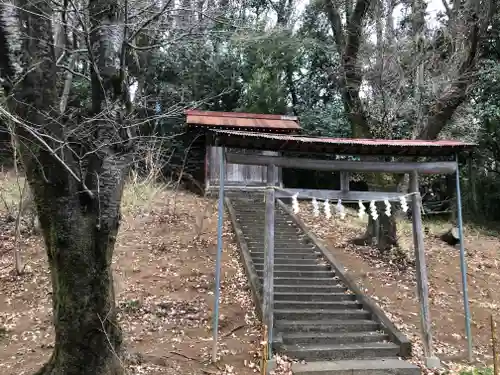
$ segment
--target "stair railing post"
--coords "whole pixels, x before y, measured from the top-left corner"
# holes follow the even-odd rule
[[[219,190],[218,211],[217,234],[217,250],[216,261],[215,294],[213,318],[213,345],[212,360],[215,364],[217,361],[218,332],[219,320],[219,314],[220,286],[221,262],[223,246],[223,232],[224,200],[225,170],[225,147],[221,147],[220,151],[219,168]]]
[[[438,358],[433,355],[431,324],[429,304],[429,287],[425,255],[421,211],[422,207],[419,189],[418,173],[414,170],[410,175],[410,191],[412,194],[411,204],[412,212],[412,223],[414,247],[416,266],[417,290],[420,306],[420,314],[422,338],[426,367],[431,368],[436,368],[440,367],[440,362]]]
[[[460,251],[460,264],[462,283],[463,300],[465,319],[465,324],[467,340],[467,345],[468,361],[472,363],[473,355],[473,349],[471,327],[471,321],[468,295],[467,272],[467,264],[464,239],[462,207],[460,180],[460,173],[458,161],[458,155],[456,155],[456,163],[457,163],[455,180],[456,186],[457,219]]]
[[[275,178],[275,171],[276,167],[273,165],[268,165],[267,170],[267,186],[265,200],[265,222],[264,245],[265,260],[264,264],[263,287],[264,295],[263,301],[264,323],[267,327],[268,331],[268,358],[272,359],[273,325],[273,316],[274,264],[274,241],[275,219],[275,190],[274,186]]]

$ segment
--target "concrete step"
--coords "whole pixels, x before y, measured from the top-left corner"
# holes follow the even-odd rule
[[[288,254],[286,253],[294,254],[299,254],[314,255],[318,256],[321,254],[320,250],[312,246],[306,244],[294,243],[285,244],[283,243],[274,243],[274,254]],[[255,252],[264,254],[265,244],[249,243],[247,241],[247,245],[250,251],[251,252],[255,253]]]
[[[275,236],[283,235],[288,234],[293,234],[302,235],[305,233],[301,229],[296,226],[289,224],[285,221],[276,221],[275,224],[275,230],[279,228],[279,232],[275,231]],[[244,229],[245,233],[259,233],[262,235],[263,231],[267,227],[261,222],[255,222],[253,223],[246,223],[241,225],[242,229]]]
[[[260,230],[261,236],[265,229],[266,229],[264,225],[261,224],[264,219],[264,216],[258,220],[248,220],[242,219],[238,220],[238,223],[245,234],[249,231],[255,231]],[[299,229],[294,226],[293,223],[283,220],[279,220],[275,222],[275,234],[280,234],[282,230],[294,232],[298,234],[303,233]],[[278,229],[280,232],[276,232]]]
[[[291,255],[290,256],[288,252],[286,255],[280,254],[274,254],[274,261],[277,263],[296,263],[298,262],[306,264],[317,264],[322,259],[317,256],[304,254],[298,255]],[[254,263],[264,263],[265,259],[263,253],[250,253],[251,258]]]
[[[310,243],[301,242],[293,239],[288,241],[275,241],[274,246],[275,252],[281,250],[289,249],[293,249],[293,251],[308,251],[306,252],[320,251]],[[265,247],[265,243],[262,241],[256,242],[252,240],[245,240],[247,246],[251,249],[261,249],[262,252]]]
[[[338,309],[334,310],[312,309],[276,309],[274,312],[274,318],[277,320],[288,320],[292,321],[305,320],[305,321],[312,320],[327,320],[352,319],[356,320],[363,319],[371,319],[371,314],[367,311],[360,309]]]
[[[301,229],[291,224],[289,224],[285,221],[279,221],[275,223],[275,234],[281,235],[286,234],[303,234]],[[240,224],[245,233],[249,232],[254,233],[260,233],[262,236],[262,231],[266,229],[266,226],[260,223],[256,222],[250,224],[250,223],[242,225]],[[280,232],[276,232],[277,229]]]
[[[274,269],[274,277],[281,278],[288,278],[286,277],[293,278],[334,278],[335,276],[334,272],[329,270],[320,270],[302,271],[290,270],[292,271],[286,270],[278,270]],[[257,270],[258,277],[262,277],[263,273],[263,269],[261,270]]]
[[[295,236],[291,236],[287,238],[275,238],[274,245],[276,249],[282,247],[292,247],[297,249],[301,249],[305,248],[309,249],[314,248],[311,244],[308,244],[302,241]],[[265,244],[264,239],[259,239],[255,236],[250,237],[245,237],[245,242],[250,246],[264,246]]]
[[[293,249],[293,251],[302,251],[311,252],[319,250],[310,244],[303,243],[296,241],[291,240],[286,242],[275,242],[274,245],[275,252],[278,251],[288,249]],[[265,247],[265,243],[263,241],[259,242],[254,242],[246,240],[245,242],[250,249],[261,249],[262,252]]]
[[[276,224],[275,229],[275,238],[284,238],[301,237],[305,237],[303,231],[296,231],[285,226],[285,227]],[[260,228],[253,225],[250,227],[242,227],[243,232],[245,236],[252,236],[256,239],[262,240],[266,228]]]
[[[330,332],[334,333],[345,332],[352,332],[375,331],[380,329],[380,325],[374,321],[370,320],[362,319],[342,320],[338,319],[330,319],[328,320],[311,320],[307,321],[303,320],[276,320],[275,325],[279,331],[284,333],[289,332]]]
[[[357,298],[354,294],[348,293],[305,293],[287,292],[283,292],[279,293],[275,292],[274,295],[274,301],[299,301],[307,303],[318,301],[353,301]]]
[[[361,309],[363,305],[354,300],[340,301],[291,301],[287,300],[281,301],[276,301],[275,299],[274,304],[275,309],[321,309],[325,310],[336,309]]]
[[[348,290],[344,285],[340,284],[335,285],[276,285],[274,287],[274,292],[277,293],[321,293],[344,293]]]
[[[241,222],[249,221],[247,222],[253,221],[257,222],[259,225],[264,226],[265,216],[265,211],[258,211],[250,213],[245,212],[241,212],[241,210],[237,210],[237,214],[238,218],[236,219]],[[285,223],[291,226],[295,225],[292,219],[282,215],[275,215],[275,223],[277,222],[281,223]]]
[[[332,270],[330,266],[323,264],[318,264],[314,263],[308,264],[294,264],[278,263],[274,262],[274,271],[296,271],[300,273],[304,272],[313,271],[327,271]],[[256,271],[262,271],[264,268],[264,263],[254,263],[254,268],[255,266]]]
[[[309,251],[316,248],[312,244],[299,241],[299,240],[293,238],[285,241],[275,241],[274,245],[276,249],[284,248],[303,249]],[[255,241],[255,239],[244,239],[249,248],[256,247],[264,249],[265,245],[264,240]]]
[[[363,360],[358,359],[352,360],[328,361],[321,361],[311,362],[303,364],[299,363],[292,364],[292,371],[294,375],[421,375],[421,369],[411,363],[395,358],[373,358],[375,359]]]
[[[320,255],[319,251],[314,247],[308,247],[307,245],[303,246],[297,246],[297,244],[289,246],[287,245],[275,245],[274,254],[287,253],[298,253],[311,254]],[[249,245],[247,244],[250,252],[264,252],[265,245],[254,245],[256,244]]]
[[[238,205],[235,208],[240,216],[245,215],[251,216],[255,216],[261,214],[265,214],[265,206],[262,205],[255,202],[252,206],[246,206]]]
[[[254,223],[261,227],[265,227],[266,223],[265,222],[265,212],[258,212],[250,214],[237,212],[237,221],[243,224],[247,224]],[[296,225],[292,218],[284,215],[275,215],[275,226],[279,224],[281,226],[285,226],[291,228],[295,228],[299,229],[300,227]]]
[[[258,220],[259,224],[261,226],[265,225],[264,221],[265,215],[265,210],[260,211],[258,208],[255,212],[242,212],[242,211],[238,209],[237,212],[238,220],[247,220],[249,219],[254,220]],[[275,215],[275,222],[280,222],[278,221],[290,223],[290,225],[294,225],[293,219],[292,219],[288,216],[284,214],[278,214],[280,215]]]
[[[304,265],[316,266],[318,263],[318,257],[313,258],[301,259],[282,257],[276,257],[275,255],[275,264],[279,264],[281,265],[285,264],[289,264],[293,265],[298,263],[299,262]],[[264,262],[264,258],[262,255],[256,256],[255,255],[251,257],[254,264],[263,264]]]
[[[287,224],[286,222],[275,222],[275,236],[283,236],[292,234],[293,235],[300,235],[304,236],[305,234],[303,231],[295,226]],[[262,235],[266,227],[258,223],[249,223],[242,224],[241,226],[245,234],[251,233],[252,234],[257,234]]]
[[[240,218],[261,218],[260,214],[265,214],[265,207],[257,204],[253,205],[255,206],[249,207],[244,207],[240,205],[239,207],[235,208],[237,211],[239,219]],[[276,220],[277,218],[282,219],[285,218],[281,215],[275,215]]]
[[[314,362],[301,365],[295,364],[292,372],[297,375],[339,375],[370,374],[377,375],[388,374],[415,375],[420,373],[419,368],[397,359],[400,348],[395,344],[386,342],[389,336],[380,331],[381,325],[371,319],[371,314],[364,310],[356,298],[336,277],[330,266],[323,263],[321,254],[304,233],[285,212],[277,209],[275,218],[274,313],[276,330],[283,335],[283,354],[300,359],[311,361],[334,360],[330,362]],[[264,263],[265,206],[262,192],[255,194],[245,194],[231,200],[238,216],[238,221],[249,249],[254,266],[260,280],[260,293],[262,294]]]
[[[385,357],[397,357],[399,350],[399,346],[393,343],[381,343],[359,343],[345,344],[305,345],[283,345],[283,350],[287,356],[301,360],[335,360],[358,359],[371,359]]]
[[[376,331],[370,331],[368,332],[347,332],[341,333],[319,332],[307,332],[289,333],[283,334],[283,344],[288,345],[331,344],[345,344],[356,343],[379,342],[388,341],[388,336],[384,333]]]
[[[315,278],[287,277],[282,278],[280,277],[274,277],[274,285],[295,285],[303,287],[312,286],[334,286],[339,284],[339,278],[335,277]],[[259,281],[260,279],[262,283],[263,278],[259,276]]]
[[[275,252],[281,250],[289,249],[293,251],[305,251],[309,252],[318,251],[320,250],[312,244],[303,243],[293,240],[288,241],[283,241],[285,242],[275,241],[274,246]],[[258,242],[251,240],[245,240],[245,241],[250,250],[256,248],[260,249],[264,249],[265,245],[264,241]]]
[[[283,240],[302,238],[306,237],[304,234],[296,232],[281,232],[280,230],[280,233],[274,235],[274,241]],[[264,235],[264,229],[257,230],[251,229],[253,230],[245,230],[243,235],[246,239],[251,238],[249,239],[261,240],[262,242]]]
[[[242,225],[246,225],[250,226],[250,224],[255,222],[255,223],[259,225],[264,226],[263,222],[265,221],[265,214],[263,211],[261,214],[255,215],[248,215],[242,214],[238,212],[238,214],[237,212],[238,217],[237,221]],[[286,218],[276,217],[275,220],[275,224],[286,225],[291,227],[295,226],[293,220]]]
[[[287,245],[281,244],[276,244],[275,242],[274,251],[275,254],[282,253],[300,253],[319,254],[319,249],[311,246],[306,245],[294,244]],[[250,252],[264,252],[265,246],[264,244],[247,244],[248,248],[249,248]]]
[[[275,245],[275,249],[279,245],[288,245],[300,248],[307,246],[309,249],[314,247],[312,244],[306,243],[307,242],[296,235],[288,235],[290,236],[275,237],[274,241]],[[252,235],[248,236],[243,236],[247,244],[258,245],[264,245],[265,243],[264,238],[260,237],[256,235]]]
[[[311,252],[305,252],[301,253],[295,252],[277,252],[273,255],[275,259],[284,259],[282,258],[289,259],[318,259],[320,254],[316,254]],[[263,252],[258,252],[254,251],[256,252],[250,252],[250,254],[253,258],[260,259],[264,259],[265,253]]]

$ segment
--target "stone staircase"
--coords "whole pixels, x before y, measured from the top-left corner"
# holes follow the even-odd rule
[[[344,283],[323,253],[306,232],[298,226],[294,218],[277,205],[275,220],[274,312],[274,350],[295,359],[306,360],[306,364],[295,364],[293,370],[298,375],[390,374],[413,375],[420,374],[420,368],[398,358],[402,351],[402,345],[391,338],[387,328],[382,326],[374,317],[374,312],[367,310],[365,304],[360,302],[360,298],[366,301],[366,297],[355,293]],[[240,246],[256,301],[259,306],[262,300],[262,280],[264,265],[264,214],[265,208],[262,195],[251,196],[247,193],[244,197],[235,195],[225,200],[227,205]]]

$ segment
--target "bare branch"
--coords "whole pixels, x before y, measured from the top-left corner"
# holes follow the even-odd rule
[[[75,180],[82,184],[85,190],[89,195],[91,197],[93,197],[93,193],[89,190],[81,180],[75,173],[59,156],[42,137],[41,137],[28,125],[21,121],[16,117],[11,114],[2,107],[0,107],[0,115],[10,121],[20,126],[25,130],[45,148]]]
[[[72,75],[73,76],[77,76],[85,80],[90,82],[91,81],[90,77],[86,76],[85,75],[74,70],[73,67],[76,57],[74,54],[70,59],[69,64],[69,66],[67,66],[60,64],[55,65],[59,68],[61,68],[67,71],[67,73]]]
[[[163,15],[170,6],[173,0],[167,0],[161,10],[155,14],[147,20],[137,29],[132,33],[129,39],[129,43],[133,41],[138,34],[150,24],[156,20]]]
[[[452,17],[452,13],[449,5],[447,0],[442,0],[442,3],[445,9],[446,15],[447,15],[449,19],[450,18]]]

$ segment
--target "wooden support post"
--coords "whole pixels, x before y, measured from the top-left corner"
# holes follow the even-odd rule
[[[350,188],[349,187],[349,172],[342,172],[344,171],[340,172],[340,190],[344,193],[345,193],[349,192]]]
[[[274,274],[274,241],[275,219],[275,190],[273,186],[274,178],[276,175],[276,168],[273,164],[267,167],[267,180],[269,186],[266,191],[265,204],[265,229],[264,238],[265,248],[264,247],[265,256],[263,282],[263,319],[264,323],[267,327],[268,333],[268,358],[272,359],[273,325],[273,306]]]
[[[418,172],[414,171],[410,175],[410,192],[413,193],[412,198],[412,224],[413,230],[414,248],[416,263],[417,291],[420,304],[420,315],[422,340],[426,365],[429,368],[436,368],[440,367],[440,362],[438,358],[434,357],[433,352],[432,344],[431,323],[429,307],[429,286],[427,274],[424,246],[424,234],[422,226],[421,207],[421,198],[419,194]]]
[[[490,317],[491,325],[491,337],[492,345],[493,363],[494,375],[500,375],[500,367],[497,350],[497,345],[496,326],[496,322],[495,322],[493,314],[492,313]]]
[[[205,146],[205,162],[204,166],[205,170],[204,176],[205,182],[204,186],[205,192],[206,193],[210,187],[210,170],[211,166],[210,153],[211,148],[210,147],[206,141]]]

